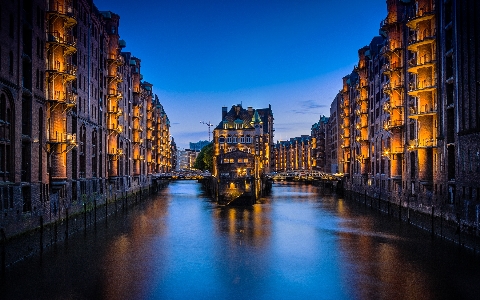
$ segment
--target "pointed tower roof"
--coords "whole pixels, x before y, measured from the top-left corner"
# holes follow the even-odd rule
[[[250,123],[256,124],[261,123],[259,124],[263,123],[263,122],[260,117],[257,110],[255,110],[254,115],[252,118],[252,122]]]

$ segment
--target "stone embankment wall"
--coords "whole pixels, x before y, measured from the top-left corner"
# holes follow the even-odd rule
[[[455,218],[453,218],[449,212],[441,207],[430,206],[428,210],[423,207],[419,207],[407,200],[395,203],[379,197],[370,196],[366,193],[361,193],[344,189],[343,193],[346,200],[359,202],[366,206],[379,211],[392,217],[427,231],[431,233],[432,238],[439,238],[450,241],[462,247],[472,250],[475,254],[480,252],[480,231],[477,226],[472,226]]]
[[[159,190],[168,185],[169,180],[157,180],[152,185],[144,187],[134,192],[128,193],[122,196],[109,199],[99,202],[94,201],[91,205],[84,205],[84,210],[69,214],[68,212],[61,218],[53,222],[47,223],[41,215],[38,219],[38,224],[31,229],[15,236],[7,237],[4,230],[0,228],[0,276],[5,273],[5,269],[19,261],[33,255],[40,254],[46,249],[60,242],[67,240],[69,236],[81,232],[85,232],[91,228],[108,223],[108,218],[133,206],[148,199]]]

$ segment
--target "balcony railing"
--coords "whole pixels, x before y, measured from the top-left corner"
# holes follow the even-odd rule
[[[436,79],[432,79],[428,80],[418,80],[415,82],[411,82],[409,85],[409,92],[418,92],[430,90],[436,88]]]
[[[46,133],[48,133],[47,140],[50,143],[65,143],[71,145],[77,144],[76,143],[76,134],[60,132],[58,132],[57,131],[53,134],[49,134],[49,132]]]
[[[416,28],[417,24],[421,22],[429,20],[434,18],[435,14],[435,8],[434,4],[432,5],[426,5],[419,7],[408,16],[408,19],[407,26],[413,29]]]
[[[384,121],[384,126],[383,126],[385,130],[390,130],[394,128],[399,128],[403,126],[404,124],[404,123],[403,119],[399,119],[397,120],[390,120]]]
[[[120,90],[109,88],[111,89],[108,89],[107,97],[108,96],[110,98],[116,98],[118,101],[123,96],[121,91]]]
[[[409,67],[408,71],[411,73],[416,73],[419,69],[427,67],[430,67],[434,65],[436,61],[430,57],[423,56],[425,57],[420,57],[419,59],[413,58],[410,60],[409,61]]]
[[[430,30],[423,33],[417,33],[410,36],[409,35],[408,42],[409,44],[408,49],[412,51],[416,51],[416,50],[419,46],[434,42],[436,37],[436,31],[435,29],[432,31]]]
[[[122,125],[114,124],[115,123],[110,123],[109,125],[108,123],[107,129],[111,131],[111,133],[115,133],[120,134],[123,130],[123,129]]]
[[[66,27],[70,27],[76,24],[77,22],[74,16],[75,16],[75,11],[71,1],[60,1],[50,0],[48,3],[48,7],[47,9],[48,13],[52,14],[54,13],[62,17],[65,21],[65,25]]]
[[[421,107],[410,107],[409,110],[409,117],[414,118],[416,118],[420,116],[432,115],[436,113],[437,113],[437,107],[426,104],[424,105],[419,106]]]
[[[53,31],[51,32],[47,32],[47,43],[55,43],[60,45],[64,47],[65,51],[64,55],[66,55],[72,53],[76,51],[76,39],[73,35],[69,34],[63,34],[57,31]]]
[[[423,139],[417,139],[413,140],[414,144],[414,148],[432,148],[437,147],[437,140],[432,138],[425,138]]]

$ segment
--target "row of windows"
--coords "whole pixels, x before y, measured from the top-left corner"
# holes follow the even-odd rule
[[[239,163],[248,163],[249,161],[249,159],[247,158],[238,158],[237,161]],[[231,158],[227,158],[223,160],[223,163],[235,163],[235,159]]]
[[[232,152],[236,150],[242,151],[244,152],[251,153],[251,149],[247,147],[248,148],[238,148],[238,149],[234,147],[228,147],[227,150],[227,152]],[[223,153],[224,148],[223,146],[220,146],[220,149]]]
[[[243,136],[239,137],[235,136],[228,136],[225,140],[225,137],[219,137],[219,143],[225,143],[226,140],[226,143],[252,143],[252,137],[250,136],[245,137]]]

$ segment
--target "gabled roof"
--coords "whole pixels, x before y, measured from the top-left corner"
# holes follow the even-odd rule
[[[237,105],[233,105],[229,111],[224,115],[223,120],[219,123],[215,129],[224,129],[224,124],[228,124],[228,128],[235,128],[235,124],[236,125],[242,124],[242,129],[253,129],[255,124],[266,123],[268,120],[268,116],[272,114],[271,107],[263,109],[251,109],[253,108],[244,109],[241,104]],[[268,132],[268,128],[264,128],[264,132]]]

